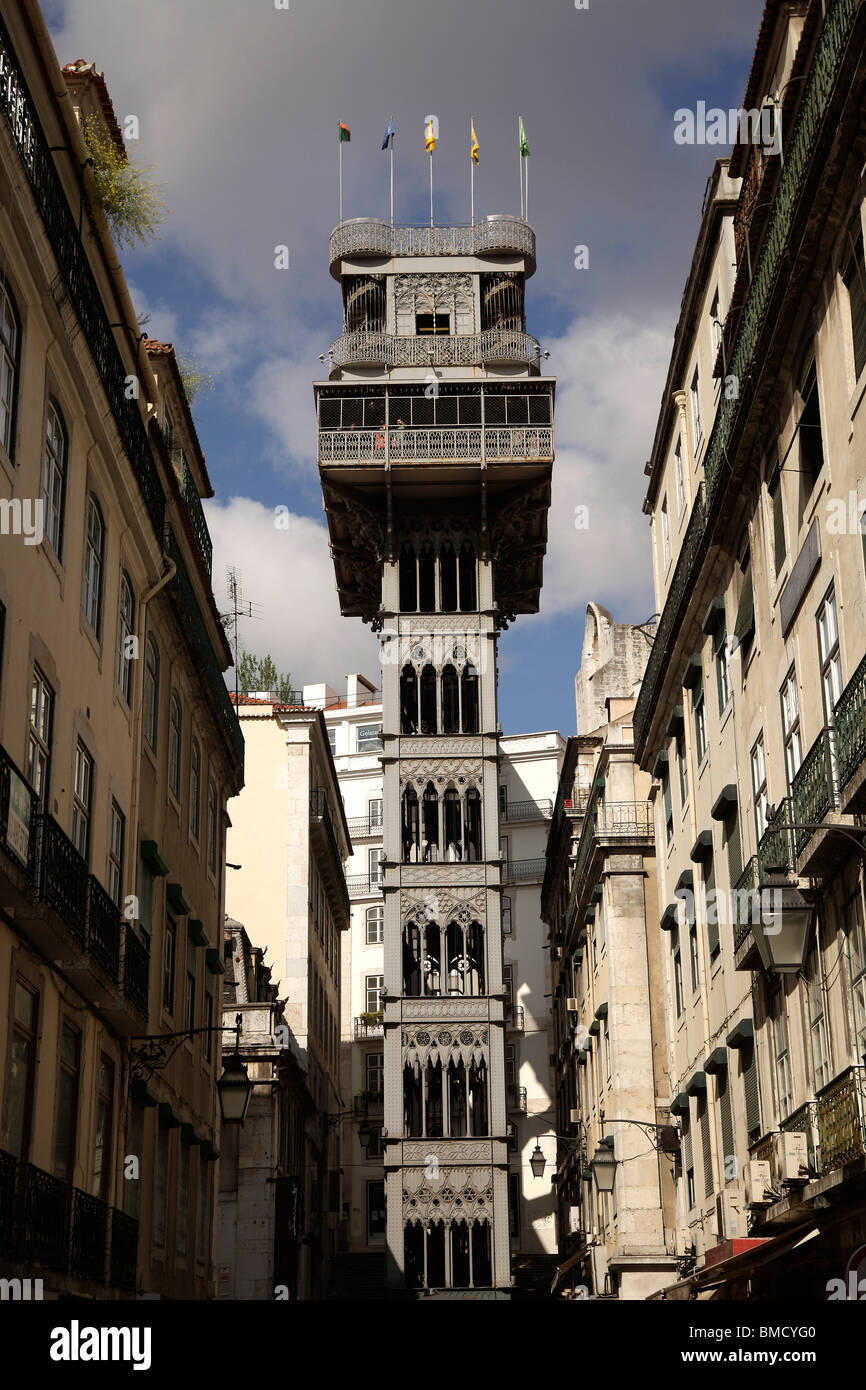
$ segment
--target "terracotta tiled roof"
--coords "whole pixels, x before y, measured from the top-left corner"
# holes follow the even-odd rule
[[[157,355],[157,354],[168,355],[174,352],[173,344],[145,338],[144,343],[145,350],[150,354]]]
[[[108,131],[113,142],[125,159],[127,155],[120,126],[117,120],[111,99],[108,91],[103,72],[96,70],[95,62],[79,59],[62,66],[62,73],[69,86],[69,79],[91,79],[95,85]]]

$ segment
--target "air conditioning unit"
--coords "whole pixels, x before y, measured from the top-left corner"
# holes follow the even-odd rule
[[[577,1234],[582,1230],[581,1221],[581,1210],[580,1206],[574,1205],[569,1206],[569,1234]]]
[[[566,1007],[567,1011],[577,1013],[579,1006],[579,1000],[575,997],[566,997]]]
[[[569,1109],[569,1124],[578,1124],[581,1118],[579,1109]]]
[[[770,1165],[768,1161],[760,1160],[750,1160],[744,1166],[744,1184],[746,1205],[750,1207],[769,1205],[772,1201]]]
[[[745,1194],[741,1186],[730,1186],[716,1196],[716,1212],[717,1234],[720,1242],[748,1236],[748,1232]]]
[[[775,1169],[778,1180],[783,1183],[798,1184],[808,1181],[809,1173],[807,1135],[803,1131],[778,1132],[774,1137],[774,1147]]]

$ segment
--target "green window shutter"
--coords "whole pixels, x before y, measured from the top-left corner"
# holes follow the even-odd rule
[[[754,1046],[753,1042],[741,1049],[741,1072],[743,1079],[745,1098],[747,1135],[750,1143],[759,1137],[761,1124],[758,1078]]]
[[[690,1117],[686,1113],[682,1120],[683,1160],[683,1167],[686,1172],[692,1169],[694,1165],[693,1154],[693,1143],[690,1122]]]
[[[712,1167],[710,1119],[706,1093],[699,1097],[698,1108],[698,1116],[700,1124],[705,1196],[710,1196],[714,1189],[714,1181]]]
[[[712,896],[715,892],[715,882],[714,863],[712,859],[707,861],[704,873],[704,886],[707,903],[708,918],[707,927],[709,955],[711,962],[718,956],[720,948],[718,913],[718,905]]]
[[[727,1178],[729,1161],[734,1154],[734,1136],[733,1117],[728,1073],[729,1069],[725,1068],[716,1074],[716,1081],[720,1112],[722,1148],[723,1182]]]
[[[750,567],[745,575],[743,588],[738,607],[734,630],[734,635],[740,644],[746,644],[754,633],[755,623],[753,585]]]
[[[866,364],[866,260],[864,260],[864,243],[859,210],[847,234],[847,241],[850,257],[843,276],[849,297],[855,370],[858,377]]]
[[[725,820],[725,834],[727,850],[730,883],[731,889],[737,883],[743,871],[742,849],[738,814],[736,810]]]
[[[777,575],[786,556],[786,547],[781,479],[778,471],[768,485],[768,489],[772,504],[772,511],[775,571]]]
[[[672,813],[672,807],[670,781],[669,775],[665,774],[662,781],[664,805],[665,817],[666,824],[670,821]]]

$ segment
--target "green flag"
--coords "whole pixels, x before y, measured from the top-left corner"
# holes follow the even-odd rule
[[[523,118],[520,117],[519,140],[520,153],[522,157],[530,157],[530,151],[524,126]]]

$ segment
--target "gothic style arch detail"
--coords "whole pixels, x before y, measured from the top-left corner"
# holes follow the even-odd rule
[[[493,1205],[493,1176],[490,1169],[441,1167],[438,1179],[429,1179],[423,1170],[406,1170],[403,1179],[403,1220],[426,1222],[432,1220],[460,1221],[489,1220]]]

